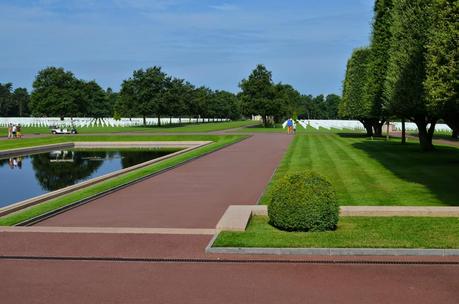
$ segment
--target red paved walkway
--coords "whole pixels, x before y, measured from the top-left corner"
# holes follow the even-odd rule
[[[67,303],[185,303],[189,304],[224,303],[280,303],[284,304],[295,303],[405,303],[430,303],[455,304],[459,302],[459,267],[446,266],[380,265],[335,265],[236,263],[229,264],[219,263],[200,264],[192,263],[97,262],[93,261],[25,261],[3,260],[0,264],[0,273],[3,279],[1,283],[1,295],[2,303]]]
[[[248,139],[170,171],[129,187],[43,222],[38,225],[51,226],[103,227],[206,228],[214,228],[228,206],[235,204],[256,204],[285,152],[292,137],[285,135],[257,135]]]

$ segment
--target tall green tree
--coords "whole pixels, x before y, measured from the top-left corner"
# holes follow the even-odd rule
[[[459,134],[459,27],[459,1],[455,0],[435,0],[432,7],[432,25],[428,33],[426,61],[426,78],[424,84],[430,110],[436,112],[440,112],[442,117],[448,125],[452,128],[453,132],[452,136],[457,138]]]
[[[195,117],[204,119],[206,116],[209,117],[211,110],[209,106],[212,101],[213,95],[212,90],[206,87],[202,86],[195,89],[193,93],[193,97],[191,101],[192,103],[189,108],[191,112],[189,113]]]
[[[279,83],[273,86],[274,94],[274,98],[272,102],[273,106],[278,109],[274,115],[274,119],[276,123],[282,121],[287,118],[293,117],[297,117],[299,113],[299,108],[301,104],[301,94],[290,85],[286,84]]]
[[[45,116],[72,117],[80,116],[86,112],[86,104],[83,104],[81,98],[81,84],[70,71],[65,71],[63,68],[49,67],[38,72],[38,73],[33,83],[33,91],[31,95],[30,108],[33,116]]]
[[[4,84],[0,83],[0,117],[22,117],[28,115],[28,110],[29,94],[26,88],[16,88],[13,92],[13,87],[12,83],[6,83]]]
[[[85,82],[81,81],[81,98],[87,106],[86,115],[97,119],[99,118],[110,117],[112,114],[112,106],[105,91],[94,81]]]
[[[12,90],[13,86],[12,83],[3,83],[5,84],[0,83],[0,116],[6,117],[11,116],[13,116],[14,110],[14,102],[12,94]]]
[[[392,15],[393,5],[392,0],[376,0],[374,8],[374,17],[368,65],[368,80],[366,84],[365,94],[368,94],[367,98],[370,105],[369,117],[373,118],[373,128],[376,136],[382,136],[382,127],[386,120],[387,113],[384,110],[383,90],[387,72],[387,63],[389,59],[389,55],[388,51],[390,47],[392,34],[391,33]]]
[[[105,92],[106,97],[108,106],[110,111],[109,110],[110,115],[105,117],[109,117],[111,116],[114,117],[120,118],[120,112],[117,112],[117,106],[119,98],[119,93],[112,90],[112,88],[108,87]]]
[[[139,115],[143,118],[144,125],[146,125],[146,116],[156,114],[158,118],[158,125],[161,125],[161,116],[164,112],[163,98],[166,88],[167,76],[160,68],[156,66],[145,70],[142,69],[134,71],[132,77],[122,83],[120,94],[120,102],[119,109],[123,111],[122,115],[131,117]]]
[[[343,85],[343,94],[339,109],[340,116],[359,120],[365,127],[368,136],[373,136],[373,117],[370,115],[372,107],[371,103],[368,101],[365,89],[368,82],[368,68],[370,53],[370,48],[359,48],[354,51],[347,64],[345,79]]]
[[[387,108],[394,114],[399,117],[407,118],[416,123],[419,131],[419,138],[421,149],[425,151],[434,149],[432,139],[436,124],[440,115],[435,109],[428,107],[429,101],[424,89],[424,82],[426,78],[426,47],[428,40],[428,33],[432,22],[431,9],[432,0],[394,0],[393,19],[391,30],[392,35],[387,74],[384,90],[384,94]]]
[[[167,84],[167,89],[163,96],[163,102],[166,107],[166,113],[172,120],[172,117],[179,117],[179,123],[181,122],[181,118],[187,113],[187,101],[193,97],[193,87],[183,79],[175,78],[170,80]]]
[[[341,101],[341,97],[338,95],[334,94],[330,94],[326,96],[324,105],[325,111],[324,111],[326,115],[324,118],[329,119],[338,119],[338,111],[339,105]]]
[[[266,69],[265,65],[258,65],[247,78],[242,80],[239,85],[242,91],[241,96],[243,110],[246,115],[261,115],[265,127],[269,125],[268,118],[270,116],[274,116],[280,110],[274,99],[274,85],[272,79],[272,73]]]
[[[213,96],[216,108],[217,118],[228,118],[234,120],[240,119],[241,115],[240,102],[239,98],[234,94],[230,92],[226,91],[216,91]]]
[[[16,110],[15,112],[15,116],[23,117],[29,115],[29,106],[30,96],[26,88],[16,88],[13,93],[12,97],[15,105]]]

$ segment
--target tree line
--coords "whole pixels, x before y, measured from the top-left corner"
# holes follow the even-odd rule
[[[40,70],[37,74],[33,83],[33,89],[30,96],[26,89],[20,88],[13,91],[11,84],[0,84],[0,116],[70,117],[89,117],[98,118],[109,117],[120,118],[143,117],[145,125],[147,117],[157,117],[159,126],[163,117],[223,118],[236,119],[258,115],[262,117],[265,126],[280,122],[289,117],[297,117],[307,119],[337,119],[340,97],[334,94],[314,96],[301,94],[291,85],[273,82],[271,72],[262,65],[258,65],[247,78],[242,80],[239,85],[241,91],[235,94],[224,90],[212,90],[204,86],[196,87],[186,80],[167,75],[160,67],[155,66],[150,68],[135,70],[131,77],[123,81],[119,93],[109,88],[105,90],[94,81],[87,81],[77,78],[73,73],[62,68],[50,67]]]
[[[266,69],[265,65],[258,65],[247,78],[242,80],[239,85],[241,92],[238,94],[240,99],[243,113],[254,115],[260,115],[265,126],[275,123],[279,123],[287,117],[311,119],[338,119],[338,107],[341,98],[337,95],[331,94],[326,97],[322,95],[314,97],[310,95],[302,95],[289,84],[278,83],[274,83],[272,79],[272,72]]]
[[[417,125],[419,132],[419,139],[422,150],[433,150],[432,140],[436,123],[443,119],[453,130],[453,137],[457,138],[459,129],[459,100],[458,96],[459,78],[459,5],[457,0],[377,0],[374,9],[374,17],[370,46],[355,49],[347,64],[345,79],[343,85],[343,97],[338,110],[341,116],[360,120],[365,127],[368,135],[380,136],[383,124],[390,118],[413,121]]]
[[[29,112],[28,105],[30,97],[28,92],[26,88],[17,88],[13,90],[13,83],[6,83],[4,84],[0,83],[0,116],[9,117],[18,117],[29,116]]]

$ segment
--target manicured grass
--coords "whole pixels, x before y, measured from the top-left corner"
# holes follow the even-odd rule
[[[214,247],[248,247],[271,248],[399,248],[459,248],[459,218],[398,217],[385,218],[381,217],[341,217],[336,231],[324,232],[283,232],[269,225],[267,217],[257,216],[251,219],[246,232],[221,232],[214,244]]]
[[[183,133],[196,132],[210,132],[242,127],[253,125],[259,123],[249,120],[243,121],[215,122],[204,123],[200,123],[177,125],[173,125],[161,127],[152,126],[144,127],[141,126],[137,127],[86,127],[78,128],[78,132],[81,134],[108,133],[134,132],[145,133],[178,133],[185,132]],[[31,134],[50,134],[50,129],[45,127],[23,127],[22,129],[24,135]],[[7,128],[0,128],[0,135],[5,136],[7,135]]]
[[[66,195],[17,212],[0,218],[0,226],[10,226],[39,215],[88,197],[134,180],[184,162],[192,158],[208,153],[245,138],[244,136],[229,135],[223,136],[167,136],[168,140],[210,140],[214,141],[213,143],[180,155],[122,175]],[[90,138],[94,140],[118,141],[139,140],[165,140],[163,136],[145,136],[141,137],[135,136],[123,136],[125,137],[115,136],[113,139],[110,135],[99,138],[93,136],[89,136],[83,140],[86,140]],[[74,137],[77,138],[85,138],[83,137]]]
[[[145,135],[141,134],[137,135],[124,135],[109,134],[105,135],[71,135],[55,136],[32,138],[28,138],[13,140],[6,140],[0,141],[0,150],[4,150],[50,144],[63,143],[81,141],[155,141],[215,141],[219,140],[221,136],[217,135]]]
[[[335,133],[339,132],[354,133],[362,133],[362,130],[340,129],[336,129],[332,128],[328,129],[320,127],[318,130],[308,125],[306,129],[299,125],[297,127],[296,134],[303,133]],[[252,126],[246,127],[240,130],[243,132],[252,133],[287,133],[287,129],[282,127],[282,125],[277,125],[274,127],[269,127],[265,128],[261,125],[256,125]]]
[[[288,172],[307,169],[312,170],[326,177],[334,185],[340,205],[395,205],[418,206],[425,205],[440,206],[444,205],[459,206],[459,191],[457,185],[459,178],[459,149],[439,145],[436,152],[421,152],[417,143],[410,143],[402,146],[397,138],[387,142],[383,139],[369,139],[359,134],[338,134],[331,132],[304,132],[296,135],[271,182],[275,183],[278,177]],[[270,186],[260,202],[264,204],[268,204],[270,193]]]

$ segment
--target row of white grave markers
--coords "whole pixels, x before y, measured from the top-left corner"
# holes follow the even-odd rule
[[[24,127],[41,127],[64,126],[75,126],[76,128],[93,127],[118,127],[143,126],[143,118],[121,118],[119,121],[112,118],[101,118],[97,119],[91,118],[69,118],[67,117],[63,119],[56,117],[47,117],[43,118],[31,117],[0,117],[0,127],[5,127],[11,124],[15,125],[19,124]],[[161,118],[161,125],[184,123],[219,122],[227,121],[230,119],[213,118],[180,118]],[[146,118],[147,125],[158,125],[158,118]]]
[[[354,120],[296,120],[304,129],[308,126],[317,129],[321,128],[328,129],[337,129],[341,130],[345,129],[352,130],[364,130],[364,126],[360,121]],[[435,129],[437,131],[451,132],[452,130],[445,124],[436,124]],[[417,131],[417,127],[415,123],[410,122],[406,122],[405,127],[407,131]],[[393,130],[397,131],[401,131],[402,126],[401,122],[390,122],[393,126]],[[286,120],[283,124],[284,129],[286,127],[287,121]]]

